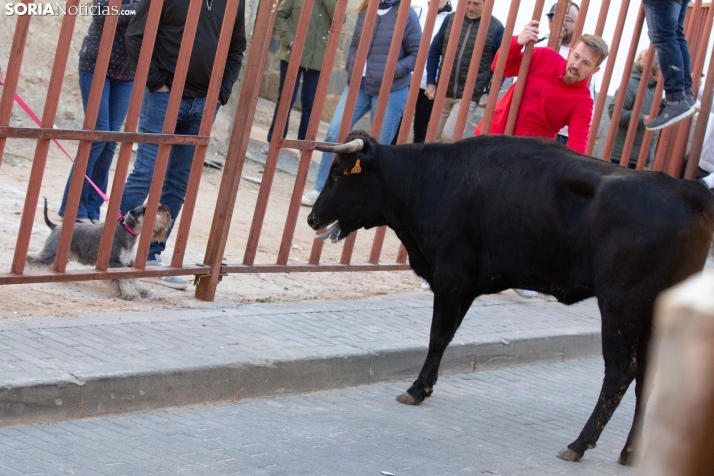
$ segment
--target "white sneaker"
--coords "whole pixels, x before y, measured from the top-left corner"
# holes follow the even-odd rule
[[[315,203],[320,194],[320,191],[315,190],[311,190],[311,191],[304,194],[303,194],[301,203],[303,206],[307,206],[312,207]]]
[[[518,289],[514,288],[514,291],[520,296],[526,298],[532,298],[538,295],[538,292],[531,290]]]
[[[426,290],[431,289],[429,284],[428,282],[424,280],[422,284],[421,283],[421,288]]]
[[[141,282],[148,282],[161,285],[180,290],[184,290],[188,287],[188,283],[184,279],[177,276],[167,276],[163,277],[140,278]],[[160,256],[157,254],[154,260],[149,260],[145,263],[147,267],[154,266],[163,266]]]
[[[269,150],[269,144],[266,144],[262,147],[261,152],[261,153],[267,155]]]

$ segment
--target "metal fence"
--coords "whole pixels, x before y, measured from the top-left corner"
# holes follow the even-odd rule
[[[312,154],[317,142],[320,113],[312,114],[305,141],[286,139],[275,133],[270,144],[242,262],[234,265],[223,262],[266,58],[279,0],[263,0],[259,5],[225,163],[203,262],[199,265],[185,265],[184,259],[212,124],[212,112],[206,109],[198,136],[173,135],[202,0],[191,0],[162,134],[137,134],[138,119],[163,0],[152,0],[125,126],[123,132],[104,132],[94,130],[102,89],[118,17],[107,16],[82,130],[53,129],[76,17],[63,17],[40,128],[9,127],[11,111],[19,77],[31,16],[18,16],[0,104],[0,166],[7,137],[37,141],[11,268],[0,276],[0,284],[112,279],[176,275],[196,275],[196,298],[212,301],[221,276],[230,273],[389,270],[408,270],[404,248],[384,251],[394,257],[393,261],[381,261],[386,229],[376,230],[367,262],[352,263],[355,241],[364,234],[354,233],[344,241],[340,262],[321,261],[322,242],[314,240],[308,264],[289,264],[291,249]],[[196,146],[189,182],[170,266],[145,269],[150,235],[145,233],[139,239],[133,268],[108,268],[115,223],[110,219],[105,224],[95,269],[66,270],[67,258],[90,148],[92,140],[121,142],[106,217],[117,216],[134,142],[158,143],[159,150],[148,200],[144,228],[152,228],[172,144],[191,144]],[[25,271],[25,263],[51,140],[55,139],[78,141],[78,150],[54,269],[47,271]],[[681,177],[687,145],[691,143],[685,175],[689,180],[695,177],[712,101],[714,82],[714,61],[710,60],[699,119],[692,133],[692,120],[661,132],[653,168]],[[300,149],[301,154],[278,251],[274,263],[255,263],[280,148]],[[597,99],[587,150],[592,154],[613,71],[625,33],[624,26],[631,1],[625,0],[611,8],[609,0],[602,1],[594,34],[602,35],[606,21],[617,13],[615,31]],[[685,26],[691,53],[695,94],[706,58],[713,55],[708,49],[714,10],[698,0],[690,7]],[[372,0],[368,6],[337,142],[343,141],[348,133],[377,15],[378,1]],[[439,4],[433,0],[429,7],[397,143],[407,142]],[[379,135],[408,17],[409,0],[401,1],[371,132],[374,137]],[[322,111],[348,1],[338,0],[312,111]],[[239,0],[228,0],[206,104],[216,104],[222,75]],[[293,91],[315,0],[304,0],[283,91]],[[440,76],[449,78],[467,2],[458,2]],[[462,101],[470,102],[486,38],[487,28],[479,28]],[[619,91],[626,91],[644,21],[644,11],[641,5],[631,37]],[[513,130],[533,47],[532,43],[527,46],[507,124],[507,134]],[[439,82],[426,142],[434,140],[448,82]],[[521,0],[512,0],[503,37],[503,48],[508,48],[515,29]],[[282,94],[273,130],[283,131],[289,114],[289,94]],[[571,45],[582,32],[589,10],[589,0],[582,1]],[[553,22],[558,32],[569,10],[570,0],[559,0]],[[631,122],[620,164],[626,167],[638,123]],[[462,107],[459,114],[453,141],[462,139],[470,108]],[[489,130],[498,95],[489,94],[482,130]],[[609,127],[602,158],[609,160],[617,127]],[[501,84],[507,54],[501,54],[491,83]],[[495,0],[485,0],[481,24],[489,24]],[[638,165],[642,169],[652,133],[645,132]],[[646,86],[655,51],[650,47],[641,83]],[[619,93],[611,123],[619,122],[625,95]],[[661,76],[650,115],[658,111],[662,88]],[[545,0],[536,0],[532,18],[541,19]],[[634,122],[640,117],[643,94],[639,94],[632,113]],[[556,34],[549,39],[548,47],[558,50],[560,39]],[[120,0],[109,0],[110,7],[120,6]],[[77,5],[80,0],[68,0],[67,6]]]

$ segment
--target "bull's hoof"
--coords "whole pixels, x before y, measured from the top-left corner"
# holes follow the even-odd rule
[[[566,447],[566,448],[560,451],[557,456],[562,459],[567,461],[576,462],[582,458],[582,454],[579,454],[575,451],[571,449]]]
[[[433,391],[433,388],[429,387],[431,388],[428,388],[424,389],[424,394],[426,398],[428,398],[432,395]]]
[[[629,466],[633,464],[634,460],[635,454],[634,450],[625,447],[621,453],[618,459],[618,463],[622,465]]]
[[[420,404],[424,400],[419,400],[417,399],[407,392],[404,393],[396,397],[396,400],[401,403],[409,405],[416,405]]]

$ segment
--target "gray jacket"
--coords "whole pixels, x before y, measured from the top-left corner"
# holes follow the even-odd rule
[[[383,15],[377,16],[367,59],[367,70],[366,75],[362,80],[362,84],[366,93],[372,95],[378,95],[383,81],[383,77],[393,33],[395,29],[398,6],[395,6]],[[409,87],[421,38],[421,29],[416,12],[410,8],[398,61],[395,72],[396,76],[393,81],[391,91],[396,91]],[[351,77],[366,15],[366,9],[358,17],[349,51],[346,67],[349,74],[348,81]]]

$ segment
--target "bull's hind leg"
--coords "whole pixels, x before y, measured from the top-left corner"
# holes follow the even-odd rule
[[[636,312],[626,312],[623,308],[633,309],[638,307],[629,305],[615,309],[605,304],[600,300],[600,307],[602,318],[602,349],[605,366],[605,375],[597,403],[592,414],[576,440],[558,453],[558,457],[570,461],[579,461],[586,450],[595,447],[600,435],[624,396],[629,386],[636,376],[639,368],[638,355],[638,343],[640,339],[640,331],[645,321],[641,318],[645,314],[640,309]]]
[[[430,336],[430,340],[428,352],[424,365],[417,379],[407,391],[397,397],[397,401],[404,404],[417,405],[432,394],[433,387],[437,380],[439,367],[444,351],[452,339],[471,304],[474,298],[466,298],[435,292],[434,299],[434,308]]]
[[[651,329],[648,326],[643,332],[638,347],[637,356],[638,364],[635,389],[636,401],[633,423],[625,445],[618,459],[619,464],[628,465],[632,464],[635,454],[634,442],[637,436],[641,434],[647,402],[649,397],[649,393],[645,383],[645,377],[647,368],[648,354],[648,346]]]

